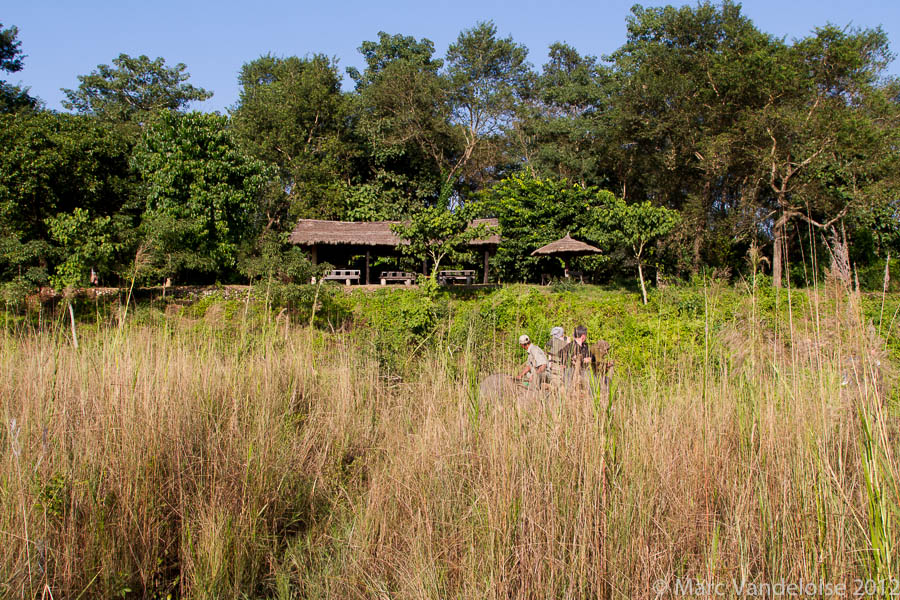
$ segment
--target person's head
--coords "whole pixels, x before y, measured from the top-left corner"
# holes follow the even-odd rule
[[[574,328],[573,338],[577,340],[586,341],[587,329],[584,325],[580,325]]]
[[[527,349],[531,342],[530,338],[527,334],[523,334],[519,336],[519,344],[523,347]]]
[[[564,330],[563,327],[558,326],[551,328],[550,333],[551,337],[558,338],[563,338],[564,334]]]

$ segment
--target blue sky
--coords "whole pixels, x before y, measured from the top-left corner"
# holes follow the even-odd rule
[[[77,88],[79,74],[86,74],[124,52],[131,55],[163,56],[168,64],[185,63],[191,76],[190,82],[214,92],[212,100],[196,105],[196,109],[225,111],[238,100],[237,75],[241,65],[266,53],[284,56],[320,53],[339,58],[340,68],[363,65],[357,49],[363,40],[375,40],[379,31],[431,38],[440,56],[461,31],[482,20],[493,20],[502,36],[509,35],[529,48],[529,61],[538,67],[545,62],[548,45],[557,41],[567,42],[583,53],[599,56],[612,52],[625,41],[625,22],[634,0],[557,1],[456,0],[316,1],[261,1],[257,2],[166,0],[152,2],[83,0],[75,1],[14,2],[0,10],[0,23],[17,26],[26,58],[25,70],[2,78],[27,86],[52,109],[61,109],[62,88]],[[881,26],[888,34],[893,52],[900,52],[900,3],[895,0],[762,0],[743,2],[743,11],[761,30],[792,41],[827,23],[863,28]],[[896,60],[888,69],[891,75],[900,75],[900,65]],[[641,2],[646,6],[660,6],[665,2]],[[672,1],[676,5],[696,3]]]

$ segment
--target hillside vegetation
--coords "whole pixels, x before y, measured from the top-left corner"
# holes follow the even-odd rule
[[[402,288],[348,293],[325,286],[312,313],[314,289],[229,300],[213,295],[189,305],[143,305],[127,314],[91,301],[78,301],[77,348],[67,311],[5,317],[0,346],[0,596],[14,598],[656,598],[659,582],[687,578],[713,582],[821,581],[835,583],[900,574],[898,403],[895,381],[899,297],[864,297],[836,285],[792,291],[698,280],[694,285],[654,290],[646,307],[636,293],[585,286],[549,288],[518,286],[454,293]],[[522,405],[513,398],[488,403],[478,396],[478,380],[492,372],[510,372],[524,357],[515,340],[524,331],[543,345],[552,325],[579,325],[611,343],[615,365],[609,397],[554,394],[538,404]]]

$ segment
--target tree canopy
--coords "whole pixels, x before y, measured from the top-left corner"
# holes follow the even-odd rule
[[[279,174],[278,185],[269,190],[269,201],[266,207],[267,227],[282,227],[298,217],[334,218],[342,216],[344,208],[344,182],[352,176],[355,150],[349,125],[347,100],[340,91],[340,79],[335,63],[320,54],[304,60],[296,57],[278,58],[268,54],[244,65],[240,73],[241,95],[237,106],[232,113],[231,124],[239,140],[252,155],[276,167]]]
[[[18,30],[15,26],[4,28],[0,22],[0,70],[9,73],[16,73],[23,69],[25,56],[21,50],[21,42],[18,38]],[[17,86],[0,79],[0,114],[14,112],[22,109],[35,108],[38,104],[37,99],[31,97],[28,93],[28,89]]]
[[[189,274],[216,278],[236,268],[238,252],[242,244],[252,242],[260,228],[257,200],[268,174],[263,163],[243,153],[226,127],[227,117],[197,113],[181,114],[164,110],[147,126],[133,155],[133,164],[145,184],[146,204],[143,219],[154,265],[162,275],[175,277]]]
[[[736,273],[746,269],[747,257],[770,270],[774,285],[821,268],[832,239],[844,240],[865,281],[897,255],[897,201],[900,196],[900,81],[885,75],[893,56],[885,30],[825,24],[791,41],[761,31],[733,0],[693,5],[631,8],[622,45],[608,56],[596,57],[562,41],[550,45],[546,65],[531,66],[527,49],[488,20],[463,30],[441,55],[430,39],[383,31],[358,46],[364,66],[345,70],[354,87],[345,91],[337,57],[261,55],[239,68],[240,98],[225,116],[186,112],[212,93],[190,84],[186,65],[123,54],[79,79],[79,87],[65,90],[68,115],[46,111],[21,88],[0,81],[0,279],[30,285],[82,281],[89,267],[115,278],[141,249],[154,258],[155,275],[234,279],[239,253],[245,266],[288,254],[272,251],[299,218],[404,221],[399,233],[422,241],[405,252],[437,262],[464,262],[462,216],[497,217],[503,239],[492,266],[501,279],[535,280],[553,259],[530,257],[531,250],[568,234],[600,244],[604,256],[578,259],[596,280],[633,276],[633,265],[646,298],[647,268],[684,278],[707,268]],[[16,27],[0,27],[0,71],[18,73],[25,59]]]
[[[191,78],[182,62],[170,67],[165,64],[165,59],[158,57],[152,60],[144,54],[134,58],[124,53],[112,60],[112,65],[101,64],[91,74],[78,76],[80,83],[77,89],[62,89],[67,98],[63,103],[63,107],[80,113],[94,115],[115,122],[144,122],[152,113],[162,110],[184,111],[193,102],[203,101],[213,96],[211,92],[184,82]]]

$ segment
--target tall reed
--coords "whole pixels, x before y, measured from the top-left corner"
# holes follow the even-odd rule
[[[0,335],[0,596],[182,598],[648,598],[657,596],[658,583],[687,578],[709,582],[850,581],[899,573],[897,411],[887,400],[893,382],[883,346],[855,301],[840,289],[793,290],[773,300],[745,297],[728,323],[710,321],[725,292],[714,284],[704,290],[701,353],[650,350],[649,359],[667,367],[615,373],[609,394],[551,394],[539,403],[479,399],[476,381],[487,372],[512,368],[508,356],[481,345],[478,320],[467,321],[467,341],[458,350],[441,338],[408,363],[402,377],[382,371],[366,331],[328,333],[286,323],[262,326],[247,318],[194,320],[171,314],[160,324],[125,324],[120,337],[104,327],[82,327],[77,349],[62,337],[38,331]]]

